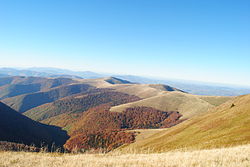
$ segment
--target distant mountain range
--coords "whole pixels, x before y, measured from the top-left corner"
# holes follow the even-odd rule
[[[104,75],[88,71],[85,71],[81,72],[68,70],[55,68],[27,68],[23,69],[17,68],[0,68],[0,74],[4,76],[8,75],[11,76],[26,76],[45,77],[66,77],[64,76],[75,78],[87,78],[89,79],[94,78],[98,78],[106,76],[107,75]]]
[[[56,77],[75,78],[93,79],[107,77],[111,76],[122,79],[122,80],[126,80],[130,82],[148,84],[166,84],[192,94],[199,95],[223,96],[236,96],[250,93],[250,88],[248,87],[227,85],[223,84],[215,84],[199,82],[191,81],[180,80],[166,79],[157,79],[137,76],[129,75],[121,75],[105,74],[101,74],[89,71],[74,71],[62,69],[54,68],[28,68],[24,69],[12,68],[0,68],[0,77],[13,76],[24,76],[47,77]]]

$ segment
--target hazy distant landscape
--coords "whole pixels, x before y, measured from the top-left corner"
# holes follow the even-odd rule
[[[129,75],[123,75],[99,73],[88,71],[74,71],[62,69],[54,68],[29,68],[25,69],[5,68],[0,68],[0,77],[9,76],[7,75],[14,76],[25,76],[48,77],[58,77],[77,78],[92,79],[112,76],[116,77],[136,83],[147,84],[163,84],[170,85],[192,94],[200,95],[223,96],[236,96],[250,93],[250,86],[229,85],[216,83],[208,83],[204,82],[192,81],[169,79],[158,79],[154,78],[137,76]]]
[[[124,1],[112,0],[45,0],[39,1],[21,0],[0,1],[0,163],[0,167],[250,167],[250,49],[250,1],[244,0],[201,0],[128,0]]]

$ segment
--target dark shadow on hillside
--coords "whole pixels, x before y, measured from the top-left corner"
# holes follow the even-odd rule
[[[2,103],[0,103],[0,141],[5,141],[25,144],[26,145],[34,145],[37,147],[46,146],[50,149],[53,144],[56,147],[62,147],[69,137],[65,131],[58,127],[42,124],[31,119],[17,112],[6,105]]]

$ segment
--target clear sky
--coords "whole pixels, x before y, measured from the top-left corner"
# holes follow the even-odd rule
[[[99,72],[103,72],[172,78],[246,85],[250,85],[250,0],[0,0],[0,67],[56,67],[77,70],[89,70]]]

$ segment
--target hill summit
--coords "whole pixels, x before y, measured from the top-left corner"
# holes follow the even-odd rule
[[[105,81],[111,84],[134,84],[132,82],[118,78],[114,77],[109,77],[105,79]]]

